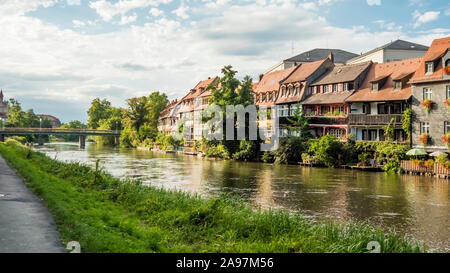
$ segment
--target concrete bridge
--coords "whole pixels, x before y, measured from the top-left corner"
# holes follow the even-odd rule
[[[86,129],[54,128],[23,128],[5,127],[0,129],[0,140],[2,143],[5,139],[5,136],[12,135],[38,135],[38,144],[43,146],[43,140],[42,136],[47,135],[77,135],[79,138],[79,147],[84,149],[85,145],[86,136],[92,135],[93,136],[113,136],[114,138],[115,144],[118,144],[121,132],[120,130],[106,130]]]

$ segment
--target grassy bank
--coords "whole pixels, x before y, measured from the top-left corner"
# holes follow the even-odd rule
[[[62,163],[18,145],[13,142],[0,145],[0,153],[18,172],[25,180],[28,186],[43,199],[53,214],[64,243],[72,240],[79,241],[83,252],[367,252],[366,246],[369,241],[379,241],[383,252],[419,252],[423,250],[417,244],[400,235],[367,225],[358,223],[340,225],[329,222],[314,223],[297,215],[291,215],[281,211],[254,211],[242,202],[234,198],[221,197],[207,200],[179,192],[174,192],[143,186],[137,182],[120,180],[100,170],[96,170],[76,163]]]

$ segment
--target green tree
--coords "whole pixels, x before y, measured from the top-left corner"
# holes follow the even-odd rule
[[[96,129],[98,128],[100,124],[99,125],[100,120],[109,118],[111,109],[111,103],[105,99],[101,100],[99,99],[101,98],[96,98],[91,102],[91,106],[87,112],[89,118],[87,126],[92,129]]]
[[[7,124],[4,126],[11,127],[24,127],[25,113],[21,108],[21,104],[17,101],[15,99],[11,98],[9,101],[7,108],[7,113],[8,117],[7,120]]]
[[[293,114],[293,118],[287,117],[288,121],[292,124],[287,128],[291,131],[297,132],[303,141],[306,141],[312,137],[311,131],[309,127],[309,120],[308,118],[304,116],[303,112],[299,103],[298,103],[296,109]]]
[[[402,121],[402,128],[406,134],[408,139],[409,142],[411,138],[411,126],[412,110],[409,108],[403,112]]]
[[[310,139],[310,146],[308,152],[314,156],[316,160],[330,167],[338,167],[342,160],[342,145],[335,136],[330,135],[326,135],[318,139]]]
[[[158,134],[157,127],[160,113],[166,106],[169,102],[166,95],[157,91],[152,93],[147,98],[146,96],[131,98],[127,100],[128,108],[123,111],[123,126],[127,129],[122,131],[122,138],[125,142],[121,142],[123,146],[137,146],[147,139],[153,141]]]
[[[226,128],[226,106],[232,106],[241,105],[244,107],[253,104],[252,87],[252,80],[249,76],[245,76],[243,80],[241,81],[236,78],[237,71],[233,70],[231,65],[223,67],[222,72],[223,76],[218,79],[215,83],[207,87],[211,92],[212,95],[209,102],[222,108],[223,116],[223,127]],[[246,142],[242,142],[239,140],[226,140],[226,130],[224,130],[223,140],[221,142],[229,156],[229,157],[240,150],[241,148],[247,151],[251,154],[253,154],[253,147],[256,145]],[[248,133],[249,121],[247,117],[245,123],[247,141],[248,139]],[[236,158],[244,158],[248,159],[248,156],[241,153],[234,156]],[[237,121],[235,117],[234,120],[235,126]]]

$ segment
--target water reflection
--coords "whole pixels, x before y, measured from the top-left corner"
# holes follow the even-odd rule
[[[69,161],[78,161],[94,165],[97,159],[101,159],[101,165],[110,173],[119,177],[138,179],[152,186],[185,190],[208,196],[213,196],[225,193],[237,194],[253,206],[267,208],[284,208],[301,213],[314,219],[329,218],[340,221],[352,219],[368,221],[399,230],[426,242],[431,248],[450,249],[450,199],[448,181],[424,176],[393,175],[338,169],[319,168],[226,161],[206,159],[183,155],[158,153],[128,149],[101,148],[89,144],[85,150],[79,150],[76,144],[58,144],[46,145],[37,149],[60,160]]]

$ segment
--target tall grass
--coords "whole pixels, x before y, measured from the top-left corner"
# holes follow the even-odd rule
[[[395,233],[365,224],[352,222],[345,224],[326,222],[314,223],[297,215],[291,215],[280,210],[254,211],[239,199],[223,196],[211,199],[204,199],[181,192],[169,191],[141,185],[139,181],[121,180],[113,177],[99,168],[93,169],[78,163],[62,163],[10,141],[6,144],[0,144],[0,152],[9,163],[25,180],[28,186],[46,202],[54,217],[64,242],[79,241],[84,252],[367,252],[367,242],[378,241],[381,245],[382,252],[420,252],[424,250],[417,242]]]

